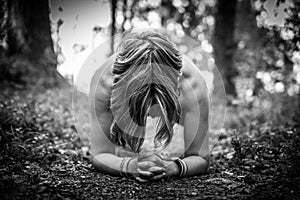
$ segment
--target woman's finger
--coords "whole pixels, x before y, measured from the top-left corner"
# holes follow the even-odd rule
[[[140,176],[148,178],[153,176],[154,174],[153,173],[149,171],[145,171],[138,168],[137,171],[139,173],[139,177]]]
[[[135,179],[139,182],[144,183],[149,181],[150,180],[139,178],[141,177],[136,177]]]
[[[161,167],[154,166],[154,167],[149,168],[149,171],[156,175],[159,174],[163,173],[164,171],[165,173],[165,169]]]
[[[153,181],[159,180],[165,177],[166,173],[165,172],[163,173],[162,174],[151,177],[150,180]]]

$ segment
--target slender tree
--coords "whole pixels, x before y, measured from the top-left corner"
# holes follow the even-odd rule
[[[238,74],[234,66],[233,61],[234,53],[236,48],[236,44],[234,38],[235,24],[236,10],[237,0],[217,0],[217,11],[215,17],[215,28],[213,38],[213,43],[215,56],[215,60],[216,64],[222,75],[225,86],[226,93],[235,96],[236,94],[234,82],[234,77]]]
[[[116,14],[117,4],[117,0],[111,0],[111,21],[112,19],[111,28],[111,54],[115,53],[114,52],[114,37],[116,30],[115,23],[116,25]]]
[[[128,10],[127,6],[128,8],[127,1],[128,0],[123,0],[123,7],[122,12],[123,10],[123,15],[124,19],[122,23],[122,30],[124,33],[125,29],[125,24],[127,20],[128,17],[127,12],[127,8]]]

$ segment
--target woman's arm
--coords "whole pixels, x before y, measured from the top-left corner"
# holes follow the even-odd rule
[[[119,157],[115,155],[115,145],[109,140],[110,134],[110,127],[112,123],[113,117],[109,107],[109,95],[111,91],[112,84],[113,78],[111,74],[111,67],[116,57],[112,56],[96,71],[92,79],[91,84],[89,96],[90,111],[91,117],[91,127],[90,131],[91,147],[92,163],[95,168],[103,173],[117,176],[121,175],[121,165],[124,158]]]
[[[136,174],[137,172],[136,168],[137,162],[137,158],[125,157],[127,158],[115,156],[115,145],[109,140],[110,134],[109,136],[110,127],[113,118],[110,110],[106,108],[105,103],[101,99],[97,98],[90,99],[91,105],[91,144],[92,164],[96,169],[103,173],[115,176],[121,176],[126,174]]]
[[[110,127],[113,120],[113,116],[110,110],[109,105],[109,95],[111,91],[112,79],[109,74],[105,72],[105,68],[100,68],[95,74],[93,78],[91,83],[91,87],[89,96],[91,119],[91,145],[92,163],[95,168],[103,173],[112,175],[117,176],[128,174],[134,175],[135,177],[143,177],[137,180],[144,182],[142,178],[149,178],[156,179],[163,175],[164,167],[157,167],[157,166],[153,168],[145,166],[144,159],[145,155],[140,155],[136,157],[126,157],[126,158],[115,156],[115,145],[109,140],[110,134]],[[153,158],[152,163],[159,163],[159,158]],[[148,167],[151,170],[142,170]],[[104,73],[104,77],[102,77]]]
[[[100,114],[99,111],[102,110],[98,107],[92,116],[91,123],[91,154],[93,155],[92,159],[92,163],[95,168],[103,173],[114,175],[120,175],[120,167],[122,160],[122,158],[115,156],[115,147],[108,138],[109,128],[111,121],[112,117],[110,113],[105,111]],[[97,112],[99,113],[99,118],[95,117],[98,115]]]
[[[187,172],[184,176],[191,176],[200,175],[207,172],[209,162],[208,157],[208,138],[209,140],[208,133],[208,108],[209,104],[207,98],[202,97],[204,98],[200,100],[198,109],[189,109],[185,108],[184,119],[184,140],[185,144],[190,146],[185,150],[185,154],[180,158],[185,162],[187,166]],[[165,161],[166,170],[167,176],[172,177],[179,176],[180,171],[178,165],[173,161]],[[201,113],[198,113],[200,109]]]
[[[182,90],[181,98],[183,113],[184,135],[184,140],[186,148],[185,150],[185,154],[182,159],[187,165],[188,169],[186,176],[192,176],[201,174],[206,173],[209,164],[208,155],[209,151],[208,146],[209,135],[208,134],[209,112],[209,96],[207,87],[205,81],[196,67],[191,64],[189,60],[184,60],[183,73],[186,73],[187,76],[181,80],[181,92]]]
[[[186,176],[190,176],[199,175],[207,172],[208,164],[209,163],[208,158],[208,138],[209,140],[208,133],[208,101],[203,98],[199,104],[200,114],[197,109],[193,110],[186,111],[184,118],[184,140],[186,145],[191,145],[186,149],[183,161],[188,165],[188,170]]]
[[[91,82],[91,85],[89,97],[90,108],[91,118],[91,128],[90,132],[91,144],[92,163],[95,168],[101,172],[113,175],[120,175],[119,167],[122,161],[122,158],[115,156],[115,147],[109,139],[109,134],[110,128],[113,118],[112,114],[109,108],[109,96],[111,85],[111,78],[107,72],[108,68],[104,64],[101,68],[97,70]],[[110,63],[106,63],[108,67]]]

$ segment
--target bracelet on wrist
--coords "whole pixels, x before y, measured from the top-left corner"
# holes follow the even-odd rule
[[[131,173],[129,171],[129,164],[131,160],[132,162],[133,158],[132,157],[128,159],[126,165],[125,171],[125,175],[128,179],[129,178],[131,177]]]
[[[120,176],[123,176],[123,169],[126,159],[127,158],[123,158],[120,164]]]
[[[178,176],[181,177],[182,177],[186,176],[188,169],[188,167],[186,163],[182,160],[178,158],[174,160],[174,161],[178,167],[179,171],[179,172]]]
[[[134,158],[130,157],[125,157],[127,158],[123,158],[120,164],[120,176],[124,176],[128,178],[130,177],[129,168],[128,170],[129,166],[130,161]]]

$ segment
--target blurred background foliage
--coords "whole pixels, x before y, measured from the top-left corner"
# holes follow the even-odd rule
[[[229,127],[238,128],[245,127],[260,122],[270,121],[285,123],[290,123],[294,114],[294,121],[299,121],[299,110],[300,106],[299,97],[300,70],[299,15],[300,4],[298,1],[284,0],[225,0],[128,0],[96,1],[92,0],[83,2],[77,1],[71,2],[64,0],[39,1],[31,0],[26,2],[15,0],[10,1],[1,0],[1,29],[0,38],[1,80],[23,83],[30,82],[37,83],[35,77],[42,82],[51,79],[50,83],[56,82],[57,77],[56,68],[66,77],[71,78],[71,85],[75,73],[64,74],[58,69],[69,60],[74,60],[85,52],[89,52],[97,46],[96,40],[99,35],[104,38],[138,27],[166,28],[180,37],[185,34],[198,41],[201,46],[190,49],[182,45],[178,48],[190,57],[201,69],[201,65],[217,66],[223,77],[229,106],[227,119]],[[94,14],[97,10],[89,10],[87,5],[93,6],[100,5],[99,12],[109,10],[100,15],[106,20],[107,24],[99,23],[102,19],[93,17],[83,23],[94,23],[92,27],[87,30],[92,38],[91,42],[85,43],[81,41],[69,41],[73,54],[71,58],[63,49],[64,43],[68,38],[60,31],[67,26],[71,27],[73,34],[80,33],[80,20],[90,12]],[[70,72],[78,71],[73,65],[69,64],[65,66]],[[73,15],[72,24],[68,23]],[[112,53],[114,44],[112,40]]]
[[[250,123],[264,122],[268,120],[284,123],[290,121],[291,114],[300,107],[299,98],[300,69],[299,34],[299,2],[289,1],[232,0],[226,1],[204,0],[200,1],[182,0],[166,1],[162,0],[148,1],[111,1],[112,7],[116,9],[116,21],[112,21],[114,29],[110,30],[112,34],[126,30],[132,27],[137,27],[135,23],[149,23],[151,27],[164,27],[179,34],[185,34],[200,41],[202,51],[213,55],[213,59],[207,61],[215,63],[222,75],[229,102],[235,107],[228,107],[228,122],[232,128],[249,127]],[[187,53],[198,66],[202,64],[197,49],[187,49]]]

